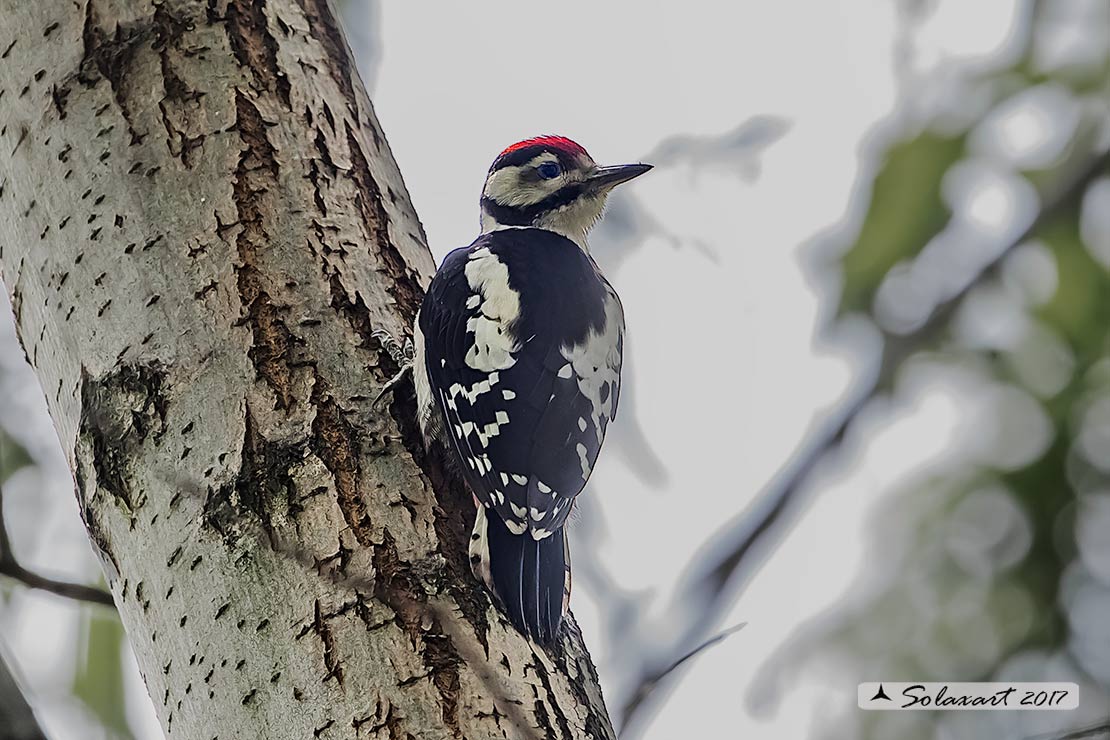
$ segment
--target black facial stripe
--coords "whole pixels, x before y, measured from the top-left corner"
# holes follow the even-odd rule
[[[484,195],[481,199],[481,207],[483,211],[491,216],[497,223],[508,226],[528,226],[532,225],[534,218],[524,209],[500,205]]]
[[[544,145],[534,145],[515,150],[502,156],[495,160],[490,169],[491,172],[510,166],[522,166],[541,154],[549,153],[555,156],[564,170],[574,169],[577,165],[572,155],[560,150],[554,150]]]
[[[570,183],[537,203],[523,206],[509,206],[498,203],[485,195],[481,200],[481,208],[500,224],[514,226],[523,226],[532,225],[540,215],[570,204],[580,197],[583,191],[583,183]]]

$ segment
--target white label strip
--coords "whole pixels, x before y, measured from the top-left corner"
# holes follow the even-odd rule
[[[1027,710],[1036,711],[1077,709],[1079,701],[1079,689],[1076,683],[927,682],[866,682],[858,685],[858,708],[868,710],[925,710],[929,711]]]

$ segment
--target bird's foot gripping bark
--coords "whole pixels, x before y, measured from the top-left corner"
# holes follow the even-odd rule
[[[414,346],[411,339],[406,338],[403,344],[386,331],[382,329],[377,329],[372,332],[372,337],[376,338],[392,359],[400,368],[399,372],[387,381],[372,403],[376,406],[386,394],[392,391],[403,378],[412,371],[415,352]]]

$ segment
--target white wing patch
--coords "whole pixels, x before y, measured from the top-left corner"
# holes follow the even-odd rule
[[[466,330],[473,335],[473,341],[466,353],[464,360],[468,367],[485,372],[507,369],[515,363],[514,353],[519,349],[509,329],[520,315],[520,296],[509,284],[509,276],[507,266],[485,246],[470,253],[465,269],[466,280],[474,294],[467,301],[467,308],[477,309],[477,314],[467,319]]]
[[[620,383],[621,350],[624,321],[622,306],[611,289],[605,299],[605,321],[600,331],[591,330],[582,344],[562,348],[562,354],[569,364],[559,371],[560,377],[568,367],[572,368],[578,390],[590,403],[590,420],[599,445],[602,441],[606,425],[614,416],[616,391]],[[592,468],[585,445],[580,443],[575,446],[580,459],[583,480],[588,479]],[[580,418],[578,424],[580,431],[586,432],[588,426],[586,418]]]
[[[588,450],[584,444],[580,442],[576,445],[576,450],[578,454],[581,467],[581,474],[584,482],[588,479],[592,471],[592,467],[588,457]]]

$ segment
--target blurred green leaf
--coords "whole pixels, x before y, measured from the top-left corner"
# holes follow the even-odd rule
[[[1038,236],[1048,247],[1056,260],[1057,289],[1051,301],[1037,312],[1038,316],[1058,330],[1071,344],[1075,351],[1083,353],[1103,353],[1104,341],[1110,328],[1110,276],[1102,266],[1092,258],[1079,235],[1079,201],[1071,204],[1039,231]]]
[[[25,449],[8,435],[4,430],[0,427],[0,484],[5,483],[10,476],[22,468],[32,465],[33,461]]]
[[[130,739],[132,735],[126,720],[125,712],[124,665],[123,642],[125,638],[122,625],[114,613],[105,615],[104,610],[85,608],[78,650],[79,659],[73,685],[73,693],[87,706],[113,738]]]
[[[869,207],[856,242],[842,257],[843,286],[839,309],[840,314],[869,311],[876,291],[883,278],[894,265],[917,254],[948,222],[950,213],[941,196],[941,183],[946,172],[964,153],[964,136],[950,137],[925,131],[914,138],[892,145],[873,183]]]

